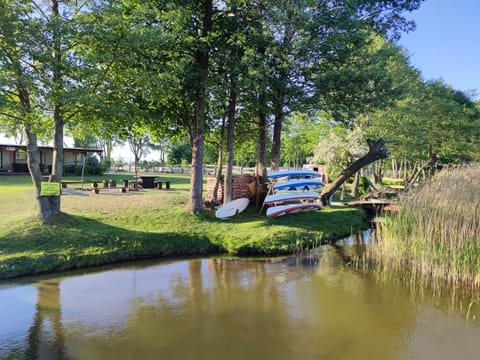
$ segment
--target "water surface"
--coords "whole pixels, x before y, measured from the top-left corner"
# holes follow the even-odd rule
[[[480,359],[480,326],[477,319],[480,305],[463,301],[461,306],[448,306],[448,300],[433,299],[427,295],[414,296],[398,283],[378,282],[372,274],[361,275],[345,269],[338,251],[326,245],[317,260],[294,258],[289,259],[245,260],[216,258],[147,262],[96,272],[35,279],[25,282],[5,283],[0,286],[0,359],[13,359],[215,359]]]

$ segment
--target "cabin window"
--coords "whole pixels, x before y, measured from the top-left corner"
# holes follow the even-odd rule
[[[0,147],[0,168],[3,168],[3,151]]]
[[[26,151],[22,149],[18,149],[15,153],[15,161],[17,161],[22,162],[27,160],[27,153]]]
[[[77,163],[81,164],[83,163],[83,159],[84,157],[83,153],[75,153],[75,161],[76,165]]]

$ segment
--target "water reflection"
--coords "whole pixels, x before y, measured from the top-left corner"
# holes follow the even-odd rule
[[[468,357],[480,353],[480,329],[477,323],[467,323],[456,315],[441,314],[426,302],[418,303],[412,300],[410,292],[396,282],[379,283],[372,274],[359,274],[346,270],[337,248],[325,245],[314,262],[292,258],[263,261],[232,260],[219,258],[143,264],[92,274],[38,280],[31,284],[0,288],[0,358],[50,359],[61,358],[84,359],[225,359],[292,359],[412,359],[431,358],[433,354],[439,359]],[[452,341],[438,341],[449,336]]]

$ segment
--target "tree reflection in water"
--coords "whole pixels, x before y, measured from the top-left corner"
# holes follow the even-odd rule
[[[37,291],[37,302],[35,315],[31,326],[28,333],[28,345],[26,351],[26,357],[29,359],[49,358],[54,359],[64,359],[64,338],[61,320],[60,283],[59,279],[42,280],[35,284]]]
[[[380,284],[371,273],[360,274],[346,270],[344,259],[349,257],[333,246],[323,246],[315,259],[272,259],[264,261],[235,260],[220,258],[165,262],[159,264],[135,265],[112,271],[96,273],[78,277],[41,280],[35,283],[38,292],[36,310],[29,332],[28,347],[24,350],[28,358],[127,359],[171,358],[180,359],[231,359],[260,358],[289,359],[293,357],[305,359],[396,359],[410,356],[412,340],[416,336],[418,307],[412,300],[407,289],[394,282]]]

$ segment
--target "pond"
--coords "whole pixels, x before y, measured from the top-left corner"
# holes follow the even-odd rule
[[[380,282],[371,273],[361,274],[346,269],[343,263],[344,249],[340,252],[334,246],[323,246],[318,258],[290,258],[259,260],[216,258],[142,262],[114,268],[4,283],[0,283],[0,359],[289,359],[478,359],[480,352],[479,304],[467,298],[453,301],[459,306],[452,306],[452,299],[433,297],[426,291],[416,297],[400,282]]]

